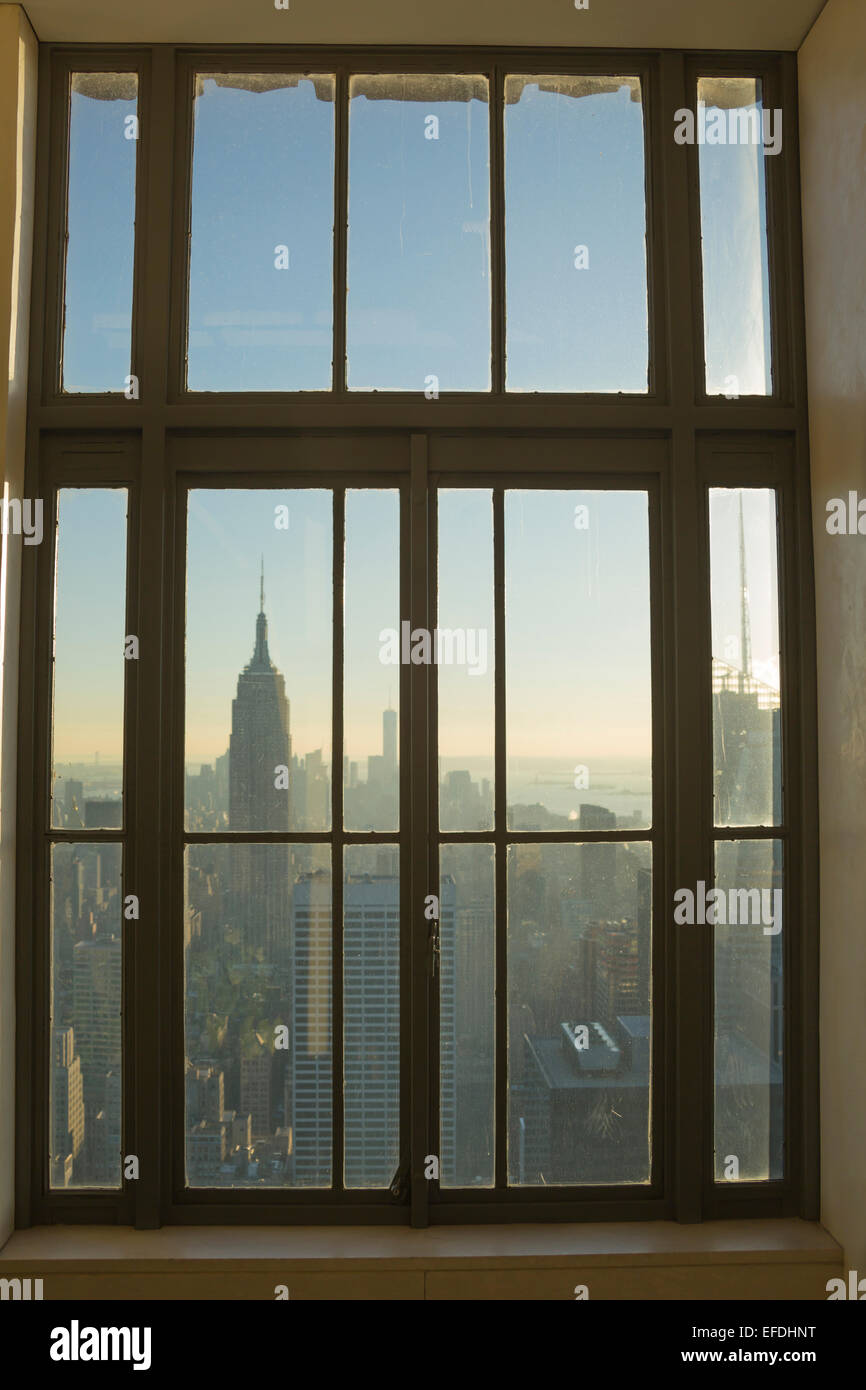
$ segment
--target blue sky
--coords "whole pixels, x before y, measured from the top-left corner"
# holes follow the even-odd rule
[[[269,91],[249,92],[203,77],[195,108],[190,248],[188,385],[193,390],[328,390],[331,376],[334,104],[332,79],[322,75]],[[647,319],[643,110],[628,88],[578,97],[541,89],[538,79],[513,77],[507,83],[521,94],[505,108],[507,385],[512,391],[646,391]],[[488,104],[480,99],[446,101],[371,99],[361,89],[350,100],[348,276],[348,379],[351,390],[422,390],[432,374],[442,390],[489,390],[490,322]],[[123,391],[129,363],[137,141],[123,138],[134,101],[103,101],[72,93],[64,383],[69,391]],[[770,353],[764,157],[755,146],[702,146],[699,152],[708,387],[715,394],[735,375],[742,395],[769,390]],[[577,247],[586,247],[588,269],[574,267]],[[396,79],[417,92],[424,77]]]
[[[194,390],[328,389],[331,359],[334,106],[310,80],[261,94],[204,82],[196,106],[191,237],[189,384]],[[540,89],[530,78],[505,115],[508,386],[516,390],[646,390],[647,351],[643,114],[626,89],[578,98]],[[417,390],[434,374],[442,391],[489,388],[488,105],[483,101],[374,100],[355,94],[350,107],[348,346],[350,387]],[[512,493],[507,506],[510,752],[526,756],[649,753],[649,651],[646,500],[644,494]],[[208,762],[225,750],[237,675],[252,653],[260,557],[264,553],[272,657],[286,676],[295,752],[330,751],[331,525],[328,491],[194,493],[189,507],[187,759]],[[74,93],[72,115],[65,351],[66,389],[121,391],[128,369],[136,142],[123,137],[132,101],[102,102]],[[120,493],[69,493],[62,508],[57,661],[58,757],[117,756],[120,740],[118,641],[123,639],[124,502]],[[704,148],[700,168],[708,267],[712,374],[735,372],[748,382],[763,370],[766,286],[762,159],[754,149]],[[381,709],[398,703],[398,671],[379,662],[379,631],[398,623],[395,495],[351,496],[347,510],[346,755],[356,759],[381,750]],[[489,628],[489,672],[441,671],[442,753],[480,757],[492,752],[492,569],[489,492],[443,498],[440,531],[441,626]],[[755,662],[770,671],[776,651],[766,499],[748,507]],[[720,501],[714,535],[714,647],[735,624],[738,588],[720,576],[737,571],[728,513]],[[274,528],[274,505],[289,500],[290,531]],[[590,530],[574,530],[574,505],[590,504]],[[589,270],[574,268],[575,246],[588,247]],[[289,269],[275,269],[275,247],[288,246]],[[740,239],[727,235],[733,205]]]

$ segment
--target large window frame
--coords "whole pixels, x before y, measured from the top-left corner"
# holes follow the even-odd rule
[[[46,499],[45,538],[53,537],[58,488],[89,485],[129,487],[128,630],[140,637],[142,658],[126,672],[124,890],[148,883],[141,916],[125,937],[124,1152],[138,1155],[142,1176],[113,1192],[50,1190],[45,1182],[48,1076],[48,844],[64,837],[47,829],[53,552],[50,542],[24,551],[19,762],[17,1223],[91,1221],[137,1225],[278,1222],[410,1223],[653,1219],[817,1215],[817,812],[815,659],[794,55],[499,49],[263,49],[97,48],[47,44],[41,49],[36,236],[31,340],[27,496]],[[460,837],[436,830],[435,668],[401,666],[402,1166],[392,1193],[183,1192],[182,1037],[176,921],[182,840],[184,487],[306,483],[337,487],[374,485],[385,477],[401,489],[401,613],[419,627],[435,626],[436,486],[615,486],[647,486],[651,499],[655,817],[654,928],[654,1177],[643,1188],[506,1189],[500,1131],[497,1189],[438,1192],[423,1176],[425,1155],[436,1152],[436,1004],[422,904],[436,888],[438,844]],[[714,842],[731,834],[713,827],[709,590],[708,489],[720,486],[773,487],[779,508],[785,820],[772,834],[784,840],[789,911],[785,935],[787,1173],[781,1182],[717,1185],[712,1166],[712,941],[708,929],[685,933],[671,922],[675,886],[711,879]],[[192,393],[183,389],[193,71],[329,71],[337,74],[334,268],[335,385],[329,393]],[[350,72],[487,73],[490,78],[492,391],[484,393],[363,393],[345,390],[348,79]],[[650,378],[645,396],[505,393],[503,82],[506,71],[558,74],[623,72],[641,77],[645,118]],[[766,104],[785,111],[784,149],[767,167],[773,395],[727,401],[704,394],[697,150],[673,140],[674,111],[695,105],[697,75],[759,75]],[[131,372],[141,380],[139,399],[59,391],[69,73],[136,70],[140,86]],[[505,884],[505,843],[545,837],[508,833],[497,820],[497,885]],[[497,905],[499,979],[504,966],[502,904]],[[254,474],[244,470],[250,444],[257,449]],[[334,846],[348,838],[333,819]]]

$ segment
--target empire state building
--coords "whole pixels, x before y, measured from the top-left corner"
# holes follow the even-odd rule
[[[289,827],[291,747],[288,704],[284,678],[269,657],[267,621],[264,610],[264,585],[262,580],[254,650],[251,660],[239,674],[236,698],[232,701],[232,727],[229,752],[229,830],[250,832],[287,831]],[[279,955],[286,949],[288,854],[285,846],[252,844],[237,846],[234,882],[247,945],[264,945]]]

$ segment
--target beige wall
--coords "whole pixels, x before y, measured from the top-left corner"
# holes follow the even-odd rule
[[[27,9],[39,39],[86,42],[430,44],[726,48],[795,50],[819,11],[823,0],[659,0],[581,0],[585,7],[578,10],[573,0],[439,0],[426,4],[421,0],[340,0],[283,0],[279,10],[273,0],[146,0],[28,0]]]
[[[34,144],[36,108],[37,43],[23,10],[17,6],[0,7],[0,476],[6,497],[21,497],[23,491],[32,223]],[[0,1246],[12,1230],[14,1205],[14,1137],[13,1130],[15,1062],[14,939],[17,698],[21,537],[11,536],[0,541],[0,825]]]
[[[848,1266],[866,1276],[866,536],[828,535],[826,503],[856,490],[866,499],[866,6],[862,0],[830,0],[799,54],[810,422],[818,633],[821,908],[822,922],[821,975],[822,1204],[824,1223],[844,1247]]]
[[[831,0],[800,53],[806,271],[819,649],[822,911],[822,1135],[823,1217],[829,1229],[845,1245],[848,1265],[866,1275],[866,635],[866,537],[829,537],[824,526],[826,501],[856,488],[866,498],[866,6],[862,0]],[[0,474],[13,495],[22,495],[24,426],[37,45],[21,8],[0,3]],[[0,743],[0,1246],[12,1226],[14,1055],[13,947],[16,665],[20,538],[11,538],[0,559],[0,694],[3,734]]]

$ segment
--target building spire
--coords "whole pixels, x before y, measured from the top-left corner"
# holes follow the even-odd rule
[[[255,649],[251,665],[254,669],[267,670],[271,669],[267,637],[267,621],[264,610],[264,577],[263,554],[261,558],[260,581],[260,608],[256,624],[256,638]]]

